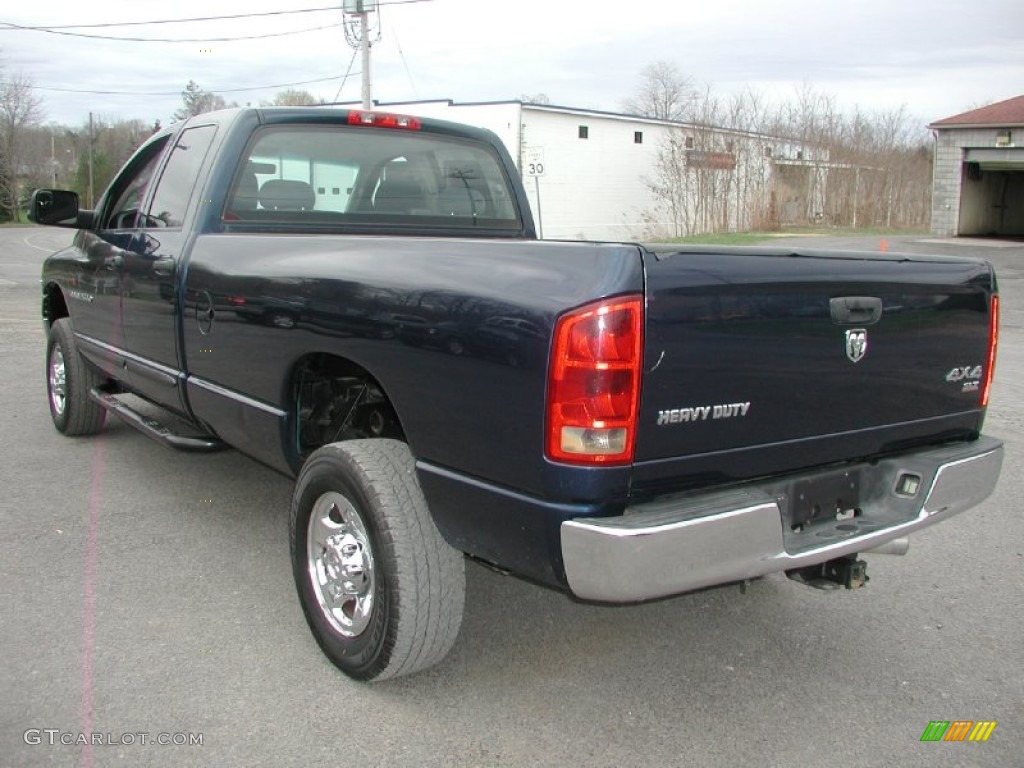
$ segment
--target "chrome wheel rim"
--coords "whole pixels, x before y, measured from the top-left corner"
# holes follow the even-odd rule
[[[368,626],[372,615],[375,592],[374,563],[372,550],[364,521],[349,500],[340,493],[330,492],[320,496],[314,505],[308,525],[307,536],[308,571],[313,591],[323,615],[336,632],[346,637],[359,636]]]
[[[51,351],[48,380],[51,405],[56,415],[63,415],[66,407],[67,396],[66,387],[66,371],[64,358],[60,345],[55,345]]]

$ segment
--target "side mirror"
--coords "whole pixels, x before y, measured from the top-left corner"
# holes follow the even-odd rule
[[[92,214],[89,212],[79,210],[79,198],[76,192],[67,190],[45,189],[37,189],[33,193],[28,214],[28,218],[32,221],[39,224],[73,227],[78,227],[82,226],[80,213]]]

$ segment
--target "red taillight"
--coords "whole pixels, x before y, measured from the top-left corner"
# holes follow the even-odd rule
[[[553,460],[586,464],[631,463],[635,439],[641,368],[643,299],[637,296],[617,298],[584,306],[561,317],[556,324],[549,371],[547,410],[547,456]]]
[[[415,117],[388,113],[354,110],[348,112],[348,124],[353,125],[358,125],[411,130],[420,130],[422,126],[420,120]]]
[[[991,385],[993,377],[998,343],[999,325],[999,300],[998,295],[992,295],[991,300],[989,326],[989,339],[987,360],[983,376],[980,401],[981,407],[988,407]]]

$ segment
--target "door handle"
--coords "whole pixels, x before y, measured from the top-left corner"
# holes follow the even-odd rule
[[[153,272],[158,275],[163,276],[169,276],[175,273],[176,261],[170,257],[162,257],[156,259],[152,265]]]
[[[119,255],[105,257],[103,260],[103,268],[107,270],[113,271],[121,268],[123,264],[123,256]]]
[[[833,322],[842,325],[870,325],[879,321],[882,315],[883,307],[881,298],[873,297],[852,297],[838,297],[830,300],[830,311]]]

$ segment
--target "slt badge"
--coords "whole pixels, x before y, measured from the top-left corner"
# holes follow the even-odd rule
[[[859,362],[866,354],[868,347],[868,342],[867,331],[864,329],[853,329],[845,331],[845,345],[847,357],[854,363]]]

